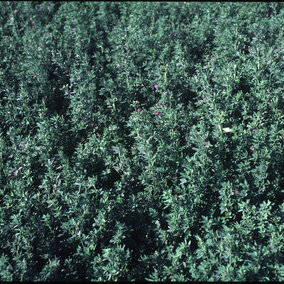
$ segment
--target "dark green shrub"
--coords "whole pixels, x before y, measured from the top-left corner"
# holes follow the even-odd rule
[[[283,138],[283,38],[284,14],[283,3],[137,2],[6,2],[0,3],[0,57],[1,61],[0,82],[0,280],[5,281],[261,281],[283,281]]]

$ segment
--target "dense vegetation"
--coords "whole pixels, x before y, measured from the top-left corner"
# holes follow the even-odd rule
[[[135,280],[164,281],[284,281],[283,246],[283,171],[284,107],[283,103],[284,3],[258,2],[243,3],[225,2],[25,2],[0,2],[0,65],[0,200],[0,281],[46,281],[57,280],[128,281]]]

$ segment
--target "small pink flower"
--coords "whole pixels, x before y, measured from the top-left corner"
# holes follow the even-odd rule
[[[32,25],[32,28],[34,28],[34,25]]]
[[[140,108],[139,107],[137,111],[140,112],[143,110]]]
[[[41,10],[44,8],[40,7],[40,11]]]
[[[15,19],[12,17],[9,19],[12,21]]]
[[[52,89],[53,93],[54,92],[56,88],[54,86]]]
[[[214,58],[213,57],[213,55],[210,55],[210,59]]]
[[[7,42],[10,42],[10,38],[6,39],[9,41]]]
[[[248,50],[249,54],[251,52],[251,48],[249,48]]]
[[[154,85],[155,89],[158,89],[159,87],[160,86],[156,84]]]
[[[167,93],[169,92],[165,91],[165,95],[169,94]]]
[[[271,13],[270,15],[271,19],[273,15]]]
[[[76,28],[74,31],[75,35],[78,31]]]
[[[254,36],[256,36],[256,32],[254,32]]]
[[[162,113],[160,111],[156,111],[156,115],[158,116]]]
[[[252,146],[250,149],[253,151],[256,149]]]
[[[177,34],[175,33],[173,35],[175,38]]]
[[[237,196],[239,193],[239,191],[237,190],[234,191],[235,196]]]

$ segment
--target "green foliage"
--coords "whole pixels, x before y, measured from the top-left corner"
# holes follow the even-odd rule
[[[6,2],[0,3],[0,65],[0,277],[0,281],[247,281],[284,281],[283,246],[283,138],[283,50],[284,3],[136,2]]]

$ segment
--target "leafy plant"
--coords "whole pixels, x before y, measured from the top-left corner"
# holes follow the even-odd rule
[[[0,76],[0,280],[6,281],[283,281],[283,101],[283,3],[137,2],[6,2],[0,3],[0,57],[1,61]]]

